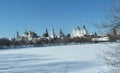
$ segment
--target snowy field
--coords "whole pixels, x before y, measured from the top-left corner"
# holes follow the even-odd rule
[[[102,51],[100,50],[106,50],[112,47],[115,47],[119,44],[117,43],[106,43],[102,44],[92,44],[74,45],[61,46],[47,47],[42,47],[28,48],[16,49],[4,50],[0,50],[0,73],[97,73],[104,69],[104,63],[103,65],[98,55],[102,55]]]

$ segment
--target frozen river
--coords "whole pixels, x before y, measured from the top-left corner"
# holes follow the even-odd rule
[[[19,49],[1,50],[0,51],[0,73],[98,73],[103,66],[101,62],[100,62],[98,57],[96,56],[99,54],[101,54],[101,49],[105,49],[110,48],[107,46],[116,46],[116,44],[113,45],[109,44],[89,44],[87,45],[74,45],[64,46],[46,47],[28,48]]]

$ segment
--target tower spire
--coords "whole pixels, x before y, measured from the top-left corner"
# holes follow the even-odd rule
[[[43,37],[48,37],[49,36],[47,28],[46,27],[46,31],[43,35],[45,36]]]
[[[52,26],[51,35],[50,36],[51,38],[55,38],[55,35],[53,25]]]
[[[19,38],[19,33],[20,32],[16,31],[16,38]]]
[[[83,29],[86,29],[86,27],[87,26],[83,25]]]
[[[61,37],[59,38],[64,37],[64,33],[62,31],[60,27],[59,37]]]

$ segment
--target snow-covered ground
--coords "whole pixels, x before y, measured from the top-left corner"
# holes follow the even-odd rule
[[[100,50],[105,50],[118,45],[118,43],[105,43],[103,44],[92,44],[74,45],[61,46],[43,47],[30,48],[14,49],[4,50],[0,50],[0,73],[97,73],[102,70],[103,70],[104,66],[101,61],[99,57],[97,56],[102,54],[102,51]]]

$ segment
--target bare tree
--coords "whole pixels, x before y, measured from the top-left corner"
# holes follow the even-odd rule
[[[119,33],[120,25],[120,3],[118,4],[117,5],[118,1],[116,0],[112,0],[112,4],[111,13],[111,17],[110,24],[112,32],[113,35],[117,35],[118,31]],[[116,4],[116,2],[117,2],[117,3]]]
[[[103,28],[106,28],[110,30],[110,35],[116,39],[119,39],[120,38],[119,34],[120,36],[119,32],[120,34],[120,0],[112,0],[111,3],[112,1],[111,6],[112,6],[110,11],[110,15],[108,15],[107,19],[107,23],[105,23],[101,24],[102,29]],[[116,47],[111,47],[113,48],[107,51],[103,51],[103,55],[104,54],[102,57],[103,61],[110,70],[109,72],[102,72],[105,73],[120,73],[120,45]]]
[[[110,13],[106,14],[108,15],[104,17],[106,18],[105,22],[100,24],[99,27],[107,29],[109,29],[110,34],[114,35],[118,35],[116,34],[120,33],[120,0],[111,0],[111,6]]]
[[[120,41],[120,0],[111,0],[111,8],[108,14],[106,15],[105,16],[105,20],[101,23],[98,25],[97,26],[104,29],[108,29],[105,31],[108,31],[108,36],[109,36],[111,40],[115,40],[115,42],[118,38]]]

